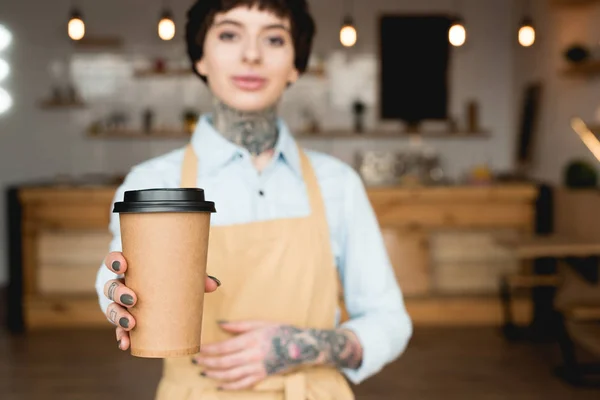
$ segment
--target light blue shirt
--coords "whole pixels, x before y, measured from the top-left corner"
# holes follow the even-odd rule
[[[349,166],[331,156],[316,152],[306,151],[317,177],[325,205],[332,249],[345,294],[345,303],[350,319],[342,325],[356,334],[363,348],[363,360],[360,369],[343,371],[350,381],[356,384],[373,375],[402,354],[412,334],[412,324],[408,314],[388,256],[377,220],[359,175]],[[205,190],[208,200],[214,201],[217,206],[217,213],[212,215],[211,222],[214,226],[246,223],[262,220],[307,216],[310,210],[296,142],[284,122],[279,122],[279,136],[273,159],[261,174],[253,166],[249,152],[227,140],[214,129],[208,116],[202,116],[190,141],[198,157],[198,186]],[[168,188],[179,187],[184,150],[182,148],[133,167],[115,194],[114,201],[122,201],[124,191],[163,187]],[[96,287],[104,314],[110,302],[103,294],[104,283],[117,276],[102,265],[97,276]],[[111,213],[110,229],[113,236],[109,251],[121,251],[119,216]]]

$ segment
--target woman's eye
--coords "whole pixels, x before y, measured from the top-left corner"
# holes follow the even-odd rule
[[[219,39],[223,41],[230,41],[234,40],[237,36],[238,35],[232,32],[223,32],[219,35]]]
[[[285,44],[285,40],[283,37],[277,36],[272,36],[267,38],[267,41],[270,45],[280,47],[278,46],[282,46]]]

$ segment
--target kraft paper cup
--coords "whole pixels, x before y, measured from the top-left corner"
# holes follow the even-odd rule
[[[130,334],[132,356],[154,358],[181,357],[198,353],[200,349],[207,256],[211,212],[216,212],[214,203],[205,200],[203,189],[183,189],[154,189],[125,192],[123,201],[115,204],[113,212],[119,213],[123,253],[128,266],[125,276],[125,284],[137,294],[137,304],[129,310],[137,322]]]

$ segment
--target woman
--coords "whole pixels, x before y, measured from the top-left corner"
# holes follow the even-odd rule
[[[207,278],[208,294],[205,301],[202,350],[195,358],[165,359],[163,378],[158,388],[157,399],[265,399],[353,399],[353,395],[344,377],[358,384],[403,353],[413,330],[391,267],[377,222],[361,181],[353,169],[328,155],[300,150],[283,121],[277,118],[277,105],[287,86],[293,84],[306,69],[315,27],[305,0],[198,0],[188,13],[187,44],[194,71],[207,83],[215,99],[214,114],[202,116],[189,146],[133,167],[113,199],[120,202],[125,191],[161,187],[202,187],[220,211],[212,219],[209,250],[208,273],[219,278]],[[129,333],[136,323],[128,309],[135,306],[136,295],[117,278],[126,273],[127,263],[122,254],[118,218],[113,216],[110,226],[114,239],[96,283],[102,309],[115,325],[120,350],[129,348]],[[342,283],[349,319],[339,326],[338,281]]]

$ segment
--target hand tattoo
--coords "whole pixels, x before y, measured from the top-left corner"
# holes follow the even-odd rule
[[[111,310],[109,320],[110,318],[110,321],[116,324],[117,311],[115,310]]]
[[[243,112],[232,108],[215,98],[215,113],[213,123],[215,128],[225,137],[232,142],[247,149],[251,154],[255,156],[274,148],[278,138],[277,118],[276,107],[274,106],[262,111],[254,112]]]
[[[289,326],[275,327],[270,344],[270,348],[264,362],[267,373],[269,375],[288,370],[299,365],[314,365],[318,364],[329,365],[339,368],[359,368],[361,361],[360,345],[345,332],[341,330],[329,330],[301,329]]]
[[[118,284],[117,282],[113,282],[109,287],[108,292],[108,298],[112,301],[114,301],[114,293],[116,290],[118,286]]]

